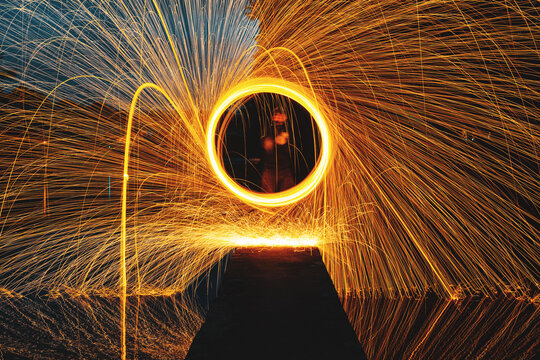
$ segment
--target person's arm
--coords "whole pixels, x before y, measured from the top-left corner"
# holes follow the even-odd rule
[[[273,151],[274,145],[274,141],[269,137],[265,137],[263,141],[263,147],[266,153],[270,153]]]
[[[285,145],[287,142],[289,138],[289,136],[288,132],[281,132],[280,134],[276,136],[276,143],[279,145]]]

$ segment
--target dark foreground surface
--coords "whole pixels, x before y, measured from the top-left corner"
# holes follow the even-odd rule
[[[330,343],[345,328],[331,328],[339,308],[319,305],[325,297],[335,302],[335,295],[311,277],[299,285],[291,280],[321,267],[320,258],[304,251],[282,257],[277,248],[273,255],[260,253],[253,254],[238,252],[226,274],[226,284],[221,288],[222,297],[214,301],[209,316],[192,349],[202,346],[202,335],[217,337],[205,346],[215,359],[240,359],[246,356],[252,359],[303,359],[307,358],[348,359],[346,344],[332,349],[332,354],[324,353]],[[503,294],[494,298],[477,296],[454,300],[444,299],[429,295],[419,298],[391,298],[369,294],[341,294],[340,298],[367,358],[375,360],[400,359],[430,360],[434,359],[521,360],[536,359],[540,349],[540,296],[516,298]],[[0,360],[120,359],[120,303],[118,296],[69,294],[11,295],[0,287]],[[141,360],[167,360],[184,358],[212,303],[228,259],[228,255],[183,293],[140,296],[129,296],[127,311],[127,358]],[[309,300],[272,302],[277,295],[261,285],[270,280],[288,296]],[[271,274],[261,275],[267,261],[271,262],[283,261],[274,267]],[[251,331],[235,338],[242,323],[250,323]],[[233,311],[223,313],[220,318],[216,312],[230,305]],[[307,325],[301,330],[297,319],[303,319]],[[235,278],[234,274],[248,277],[250,281]],[[249,311],[257,313],[250,319],[244,315]],[[249,289],[259,289],[255,297]],[[197,359],[192,350],[191,359]],[[277,330],[271,326],[279,323]],[[358,344],[350,343],[354,349]]]
[[[206,320],[191,345],[187,358],[192,360],[199,359],[364,359],[365,355],[354,331],[350,324],[317,249],[269,248],[245,248],[236,250],[225,274],[218,296],[210,308]]]

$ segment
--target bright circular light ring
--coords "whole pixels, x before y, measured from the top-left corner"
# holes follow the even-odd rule
[[[218,102],[211,115],[207,131],[207,153],[212,168],[225,187],[241,199],[249,203],[263,206],[274,207],[287,205],[298,201],[306,196],[315,189],[325,175],[329,164],[331,144],[328,126],[316,102],[311,96],[307,95],[309,92],[294,84],[282,80],[270,79],[258,79],[245,82],[237,86],[225,94]],[[308,110],[315,121],[319,130],[321,141],[320,155],[312,171],[302,182],[287,190],[275,193],[260,193],[249,190],[241,186],[228,175],[218,157],[217,144],[221,144],[218,133],[223,136],[223,131],[217,132],[219,123],[222,116],[228,108],[239,100],[256,93],[272,93],[285,96],[295,101]]]

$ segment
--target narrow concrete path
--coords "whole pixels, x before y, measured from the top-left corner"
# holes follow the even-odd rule
[[[209,359],[331,359],[341,360],[366,358],[354,331],[345,314],[334,287],[317,249],[271,248],[242,248],[236,250],[225,274],[218,296],[212,304],[204,324],[194,339],[186,359],[192,360]]]

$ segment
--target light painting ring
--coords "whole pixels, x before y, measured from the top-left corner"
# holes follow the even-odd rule
[[[221,97],[211,114],[206,134],[207,152],[210,164],[215,173],[226,188],[247,203],[263,206],[272,207],[282,206],[294,203],[305,197],[314,190],[323,178],[328,168],[331,151],[330,133],[324,117],[316,101],[310,96],[305,94],[310,93],[299,86],[283,80],[277,79],[264,78],[247,81],[235,87]],[[303,181],[291,188],[277,193],[260,193],[249,190],[241,186],[228,175],[218,159],[217,144],[221,139],[216,140],[219,121],[227,109],[237,101],[250,95],[259,93],[271,93],[288,97],[303,106],[311,115],[317,124],[321,138],[321,148],[319,157],[312,171]]]

